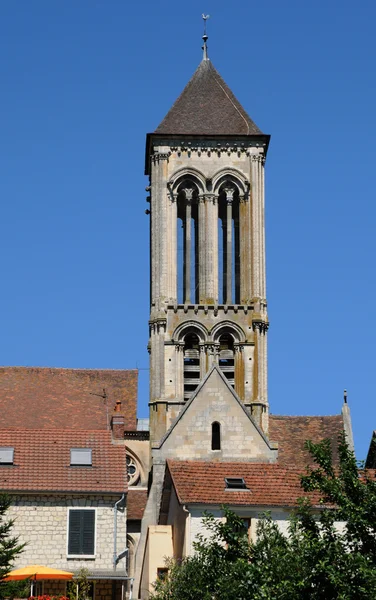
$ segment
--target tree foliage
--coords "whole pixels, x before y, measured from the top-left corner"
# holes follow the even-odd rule
[[[289,536],[283,535],[274,521],[267,514],[259,521],[256,542],[250,544],[242,519],[224,507],[225,522],[206,514],[205,523],[211,534],[208,540],[200,536],[195,544],[195,554],[180,561],[168,561],[169,573],[165,580],[156,582],[154,600],[297,600],[370,600],[376,598],[376,485],[374,475],[359,469],[353,452],[348,449],[344,434],[339,443],[339,467],[333,467],[331,449],[329,439],[317,444],[310,442],[306,444],[317,465],[301,478],[304,492],[318,491],[322,499],[322,506],[319,511],[312,506],[307,498],[301,498],[289,524]],[[335,526],[338,521],[344,522],[342,527]]]
[[[90,573],[88,569],[84,567],[81,567],[78,572],[74,580],[67,582],[67,596],[68,600],[88,600],[91,596],[92,587],[94,582],[88,579],[90,575]]]
[[[0,494],[0,581],[12,570],[13,564],[16,558],[22,551],[25,545],[19,542],[19,538],[11,535],[11,531],[15,520],[7,518],[7,512],[11,504],[11,500],[9,496],[5,494]]]

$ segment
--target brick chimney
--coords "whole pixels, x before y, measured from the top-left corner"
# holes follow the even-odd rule
[[[121,402],[119,399],[116,403],[111,419],[111,424],[112,436],[113,440],[125,441],[124,440],[125,424],[125,420],[124,416],[122,412]]]

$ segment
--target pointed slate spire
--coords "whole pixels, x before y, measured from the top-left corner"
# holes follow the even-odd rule
[[[212,64],[208,58],[204,58],[191,79],[155,132],[161,134],[204,135],[257,135],[262,133],[246,112]]]

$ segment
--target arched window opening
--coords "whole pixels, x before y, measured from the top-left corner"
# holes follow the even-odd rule
[[[230,182],[226,182],[221,186],[218,201],[218,238],[219,242],[218,246],[219,250],[219,302],[222,304],[239,304],[240,300],[240,248],[239,225],[239,192],[236,186]]]
[[[198,303],[198,210],[197,201],[198,193],[197,189],[191,181],[187,180],[180,184],[178,191],[177,207],[178,225],[178,303]]]
[[[235,377],[234,354],[234,342],[233,338],[230,334],[226,333],[221,336],[219,340],[219,366],[221,370],[232,387],[234,387],[235,383]]]
[[[192,333],[185,336],[184,355],[184,400],[188,400],[199,385],[200,379],[200,354],[199,339],[197,335]]]
[[[219,422],[213,422],[212,425],[212,432],[211,449],[214,450],[221,450],[221,427]]]

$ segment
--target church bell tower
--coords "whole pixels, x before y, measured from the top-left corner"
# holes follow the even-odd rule
[[[204,35],[204,57],[190,81],[154,133],[147,135],[146,154],[146,172],[150,180],[150,216],[151,260],[150,337],[150,431],[152,443],[160,440],[198,387],[213,364],[217,365],[259,426],[268,434],[267,353],[267,335],[268,325],[265,277],[264,166],[270,136],[262,133],[245,111],[207,57],[206,38]]]

